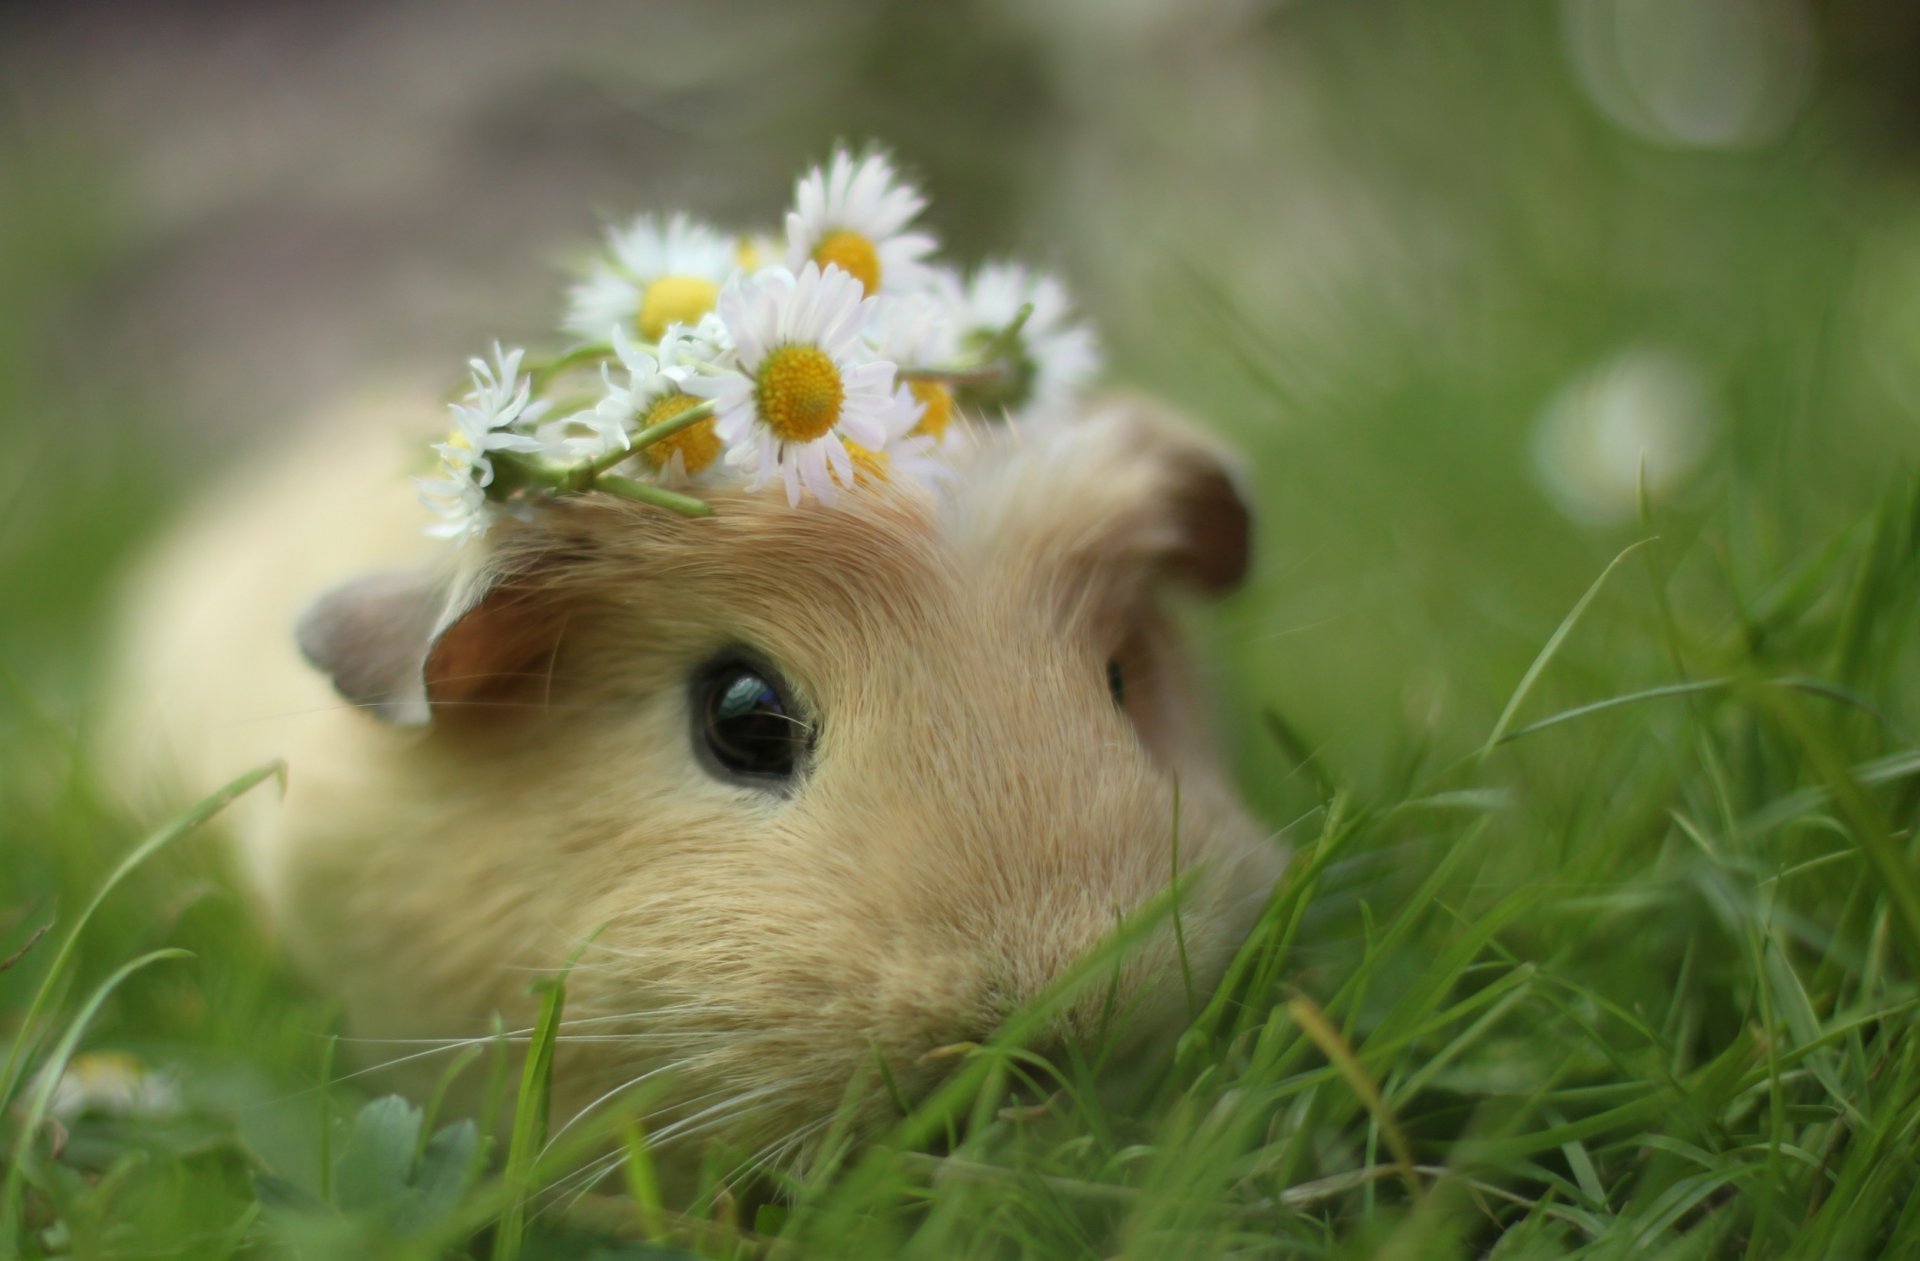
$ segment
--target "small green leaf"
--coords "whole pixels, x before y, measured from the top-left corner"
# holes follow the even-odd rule
[[[469,1119],[447,1126],[433,1135],[422,1154],[413,1184],[419,1194],[396,1225],[403,1233],[417,1234],[441,1223],[457,1209],[466,1193],[477,1183],[484,1169],[489,1144],[482,1138],[475,1122]]]
[[[351,1131],[336,1160],[333,1184],[333,1203],[345,1212],[361,1212],[389,1208],[410,1190],[415,1152],[421,1123],[421,1112],[399,1096],[387,1096],[366,1105],[356,1117]]]
[[[262,1169],[252,1171],[252,1184],[255,1196],[263,1207],[270,1210],[321,1216],[333,1216],[332,1207],[325,1201],[289,1180]]]

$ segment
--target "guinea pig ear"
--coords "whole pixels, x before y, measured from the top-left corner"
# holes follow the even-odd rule
[[[560,619],[522,584],[487,573],[458,578],[432,569],[375,573],[348,582],[321,595],[298,619],[295,640],[308,661],[328,676],[341,696],[395,726],[420,726],[430,722],[437,707],[496,700],[526,685],[558,643]]]
[[[435,639],[449,595],[450,578],[427,569],[374,573],[349,581],[320,595],[296,620],[295,641],[307,661],[330,678],[338,694],[383,720],[400,725],[424,725],[430,718],[423,675],[425,657]]]
[[[1222,594],[1238,587],[1251,567],[1252,517],[1239,464],[1227,449],[1157,400],[1120,393],[1098,400],[1068,432],[1067,441],[1086,444],[1074,461],[1097,489],[1090,502],[1105,522],[1104,530],[1122,547],[1139,548],[1161,573],[1209,594]]]
[[[1251,564],[1252,517],[1243,489],[1244,475],[1224,452],[1191,441],[1170,452],[1168,502],[1173,515],[1176,543],[1167,560],[1169,573],[1203,591],[1221,595],[1238,587],[1244,580]]]

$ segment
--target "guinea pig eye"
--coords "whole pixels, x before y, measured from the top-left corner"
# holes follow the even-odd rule
[[[1118,660],[1114,659],[1107,662],[1106,671],[1108,688],[1115,707],[1125,709],[1125,683],[1122,668]]]
[[[792,710],[785,687],[774,671],[758,664],[730,657],[705,668],[695,680],[695,741],[722,778],[749,781],[761,786],[790,779],[809,744],[810,726]]]

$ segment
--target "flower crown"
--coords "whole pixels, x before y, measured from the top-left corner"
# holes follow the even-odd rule
[[[523,365],[524,350],[494,347],[492,360],[472,359],[470,392],[451,406],[455,423],[432,475],[414,478],[423,501],[444,518],[428,532],[462,540],[479,536],[499,517],[556,495],[601,491],[700,516],[710,511],[697,488],[743,477],[750,490],[781,480],[792,506],[809,493],[826,503],[860,482],[937,480],[957,416],[985,420],[1056,412],[1099,370],[1098,345],[1057,280],[1008,262],[984,265],[967,278],[933,260],[936,239],[912,226],[927,201],[881,154],[856,157],[841,149],[798,180],[783,244],[770,237],[728,235],[679,213],[664,221],[646,214],[608,233],[607,248],[572,291],[563,330],[581,340],[555,357]]]

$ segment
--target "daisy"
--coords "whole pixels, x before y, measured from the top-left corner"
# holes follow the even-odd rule
[[[683,388],[691,371],[673,362],[695,344],[710,357],[718,348],[689,330],[677,326],[664,342],[659,360],[638,349],[622,333],[614,339],[615,350],[630,374],[628,387],[610,390],[600,407],[618,414],[623,425],[639,431],[661,424],[701,404],[702,399]],[[713,468],[723,451],[714,418],[707,417],[637,450],[638,461],[670,483],[683,484]],[[708,333],[719,331],[716,320]]]
[[[601,364],[603,395],[594,407],[549,422],[535,431],[549,460],[564,465],[595,462],[618,451],[630,450],[629,432],[637,410],[644,410],[644,403],[636,403],[636,396],[658,373],[658,362],[635,345],[617,324],[610,329],[612,343],[629,379],[625,386],[616,384],[608,364]]]
[[[1052,276],[1033,272],[1017,263],[989,263],[975,272],[962,297],[963,342],[970,350],[984,350],[1014,320],[1022,306],[1031,302],[1032,311],[1005,355],[1007,378],[994,384],[963,386],[959,393],[962,404],[987,413],[1054,410],[1099,372],[1101,361],[1097,340],[1088,326],[1072,319],[1071,301],[1064,285]]]
[[[693,323],[713,308],[721,286],[736,267],[734,240],[679,213],[662,225],[653,215],[641,215],[624,228],[608,232],[609,255],[597,259],[585,280],[572,288],[564,328],[590,341],[608,340],[611,325],[635,329],[644,340],[656,343],[673,323]]]
[[[904,381],[896,388],[892,404],[883,418],[884,440],[876,450],[851,442],[846,444],[854,466],[855,483],[872,481],[932,487],[953,471],[934,454],[942,440],[923,431],[926,407]]]
[[[683,377],[724,361],[732,352],[732,342],[726,326],[717,313],[709,313],[694,323],[673,325],[659,341],[659,359],[666,370],[677,372]]]
[[[92,1052],[74,1056],[53,1086],[48,1111],[52,1117],[68,1125],[86,1113],[98,1116],[159,1118],[178,1114],[183,1106],[178,1086],[172,1075],[148,1069],[133,1056],[119,1052]]]
[[[492,519],[484,490],[495,480],[492,452],[538,453],[547,445],[540,438],[513,430],[514,425],[534,425],[550,406],[546,401],[530,402],[531,380],[518,371],[525,351],[518,349],[506,353],[496,342],[491,364],[476,357],[469,361],[473,386],[461,402],[450,404],[456,426],[447,440],[432,447],[439,457],[437,476],[413,478],[422,501],[446,519],[428,530],[431,535],[464,539],[482,534]]]
[[[930,292],[883,301],[866,334],[878,357],[895,363],[901,372],[911,368],[940,368],[953,364],[960,356],[960,343],[953,313],[959,303],[958,279],[943,271]],[[945,438],[955,414],[955,398],[952,386],[945,381],[913,379],[903,385],[919,408],[920,419],[912,433],[933,439],[936,445]]]
[[[867,294],[912,292],[926,283],[929,267],[923,260],[937,245],[932,235],[903,231],[927,203],[915,188],[900,181],[886,157],[874,154],[857,161],[845,150],[836,150],[825,170],[815,167],[797,182],[794,209],[787,214],[787,269],[797,273],[809,260],[823,268],[835,264],[858,280]]]
[[[884,446],[895,381],[893,363],[876,358],[859,335],[872,310],[857,280],[840,269],[808,263],[797,273],[772,268],[752,277],[737,277],[720,296],[718,313],[735,347],[734,366],[687,377],[685,392],[715,401],[717,434],[727,448],[727,464],[748,469],[753,490],[778,477],[784,482],[789,503],[797,506],[803,488],[831,503],[837,479],[850,485],[854,473],[848,442],[874,451]]]
[[[441,477],[413,477],[419,501],[444,519],[425,528],[428,535],[464,542],[484,534],[492,522],[495,513],[483,490],[470,475],[448,468],[444,462],[439,470]]]

